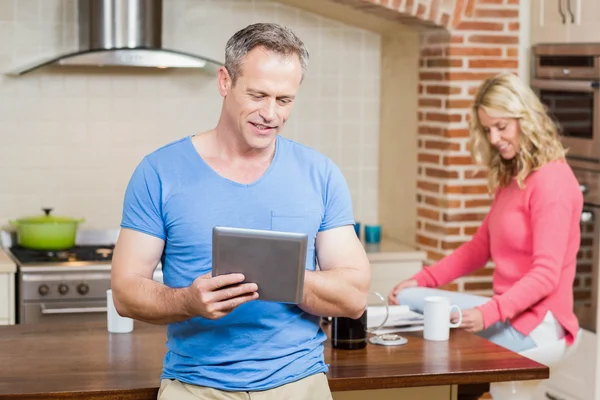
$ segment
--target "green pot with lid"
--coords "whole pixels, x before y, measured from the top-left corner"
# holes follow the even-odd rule
[[[75,243],[77,231],[79,224],[85,221],[84,219],[76,219],[68,217],[50,215],[52,210],[51,208],[43,208],[44,214],[42,215],[26,217],[9,222],[17,228],[18,242],[20,246],[31,249],[52,251],[65,250],[73,247]]]

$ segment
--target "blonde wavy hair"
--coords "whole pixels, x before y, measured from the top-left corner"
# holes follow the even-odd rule
[[[532,171],[540,168],[548,162],[564,159],[566,152],[560,141],[558,127],[548,115],[544,106],[534,92],[515,75],[511,73],[501,73],[484,81],[477,90],[471,112],[470,127],[470,147],[472,156],[476,164],[486,166],[488,170],[488,185],[491,193],[495,193],[499,188],[508,186],[514,177],[519,187],[523,189],[525,180]],[[495,147],[491,145],[478,116],[478,109],[483,109],[487,114],[495,118],[512,118],[517,120],[520,129],[519,142],[519,148],[516,156],[511,160],[504,160]]]

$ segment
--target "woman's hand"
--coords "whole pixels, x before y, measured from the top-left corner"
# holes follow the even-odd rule
[[[460,328],[465,330],[469,332],[475,333],[484,330],[484,325],[483,316],[480,310],[476,308],[470,308],[462,311],[462,322]],[[458,313],[452,313],[451,318],[451,322],[454,323],[459,322]]]
[[[410,280],[406,280],[402,281],[395,286],[390,292],[388,296],[388,302],[389,304],[398,305],[399,303],[396,297],[399,292],[404,289],[413,287],[417,287],[418,285],[417,281],[413,279],[408,279]]]

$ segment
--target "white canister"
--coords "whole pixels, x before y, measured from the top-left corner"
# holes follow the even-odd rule
[[[107,328],[110,333],[128,333],[133,331],[133,327],[134,323],[133,319],[119,315],[114,305],[112,294],[112,290],[110,288],[107,292]]]

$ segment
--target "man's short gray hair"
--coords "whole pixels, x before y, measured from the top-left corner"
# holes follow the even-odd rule
[[[309,55],[304,43],[289,28],[273,23],[256,23],[236,32],[228,41],[226,45],[225,56],[225,65],[234,85],[241,72],[243,60],[247,53],[257,47],[262,47],[268,50],[285,56],[289,56],[295,54],[298,56],[302,70],[302,79],[306,71]]]

